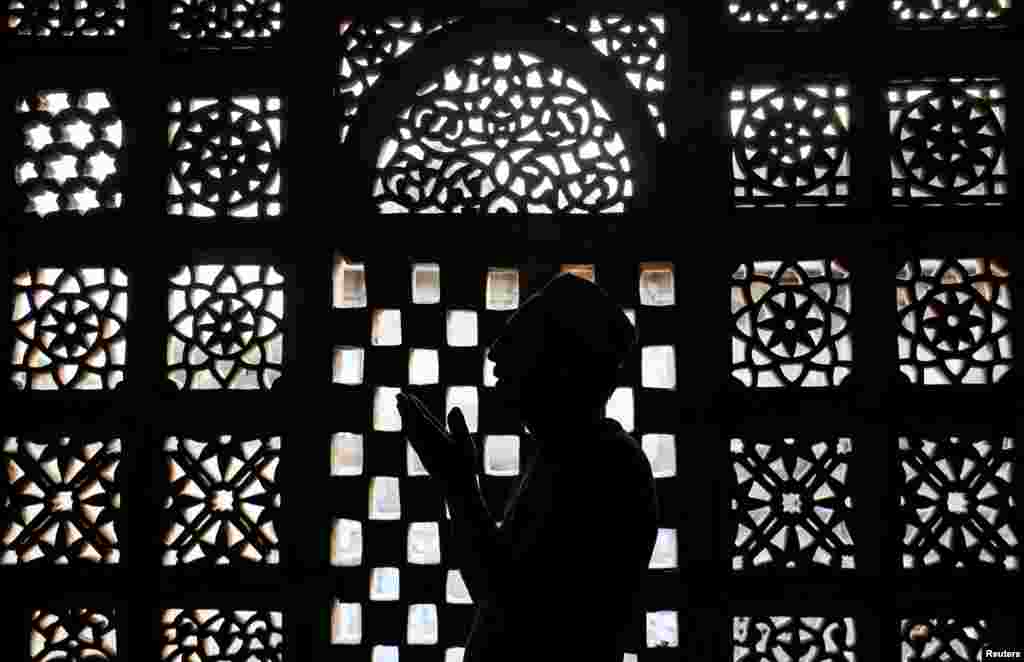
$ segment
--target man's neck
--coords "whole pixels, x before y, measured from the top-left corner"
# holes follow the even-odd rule
[[[559,443],[567,434],[578,433],[582,430],[599,424],[605,419],[605,410],[603,406],[594,407],[576,406],[559,406],[553,410],[549,408],[542,413],[536,412],[524,412],[522,417],[524,426],[543,444],[547,442]]]

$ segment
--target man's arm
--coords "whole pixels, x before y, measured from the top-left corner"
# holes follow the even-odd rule
[[[532,512],[530,518],[516,523],[514,531],[498,528],[488,508],[474,476],[471,481],[448,489],[448,503],[452,521],[454,544],[460,558],[460,570],[475,603],[506,604],[513,591],[521,591],[530,578],[521,576],[516,566],[536,541],[549,511]]]
[[[471,481],[457,486],[450,486],[447,498],[448,507],[452,522],[454,545],[458,552],[460,572],[475,603],[496,603],[497,593],[495,573],[500,571],[497,565],[498,528],[488,509],[474,475]]]

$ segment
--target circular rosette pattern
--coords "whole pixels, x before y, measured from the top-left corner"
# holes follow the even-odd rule
[[[170,182],[171,212],[197,217],[224,215],[243,218],[260,216],[261,207],[266,215],[279,216],[280,173],[278,151],[280,144],[280,102],[279,98],[237,97],[229,100],[195,99],[188,101],[189,111],[172,122],[171,148],[175,161]],[[180,100],[171,103],[172,111],[181,111],[184,105]]]
[[[740,88],[733,91],[732,130],[736,143],[733,150],[735,170],[733,178],[744,186],[735,192],[740,197],[761,196],[770,201],[805,198],[808,204],[815,198],[845,197],[847,192],[849,110],[846,101],[840,102],[848,94],[845,86],[808,86],[793,88],[753,87],[748,90]]]
[[[993,260],[927,260],[908,262],[898,275],[897,284],[899,327],[898,344],[901,371],[913,382],[931,384],[968,383],[994,383],[1011,368],[1013,356],[1010,322],[1012,315],[1007,273]]]
[[[989,193],[986,183],[992,180],[994,175],[1006,173],[1001,161],[1006,141],[1002,122],[988,94],[976,87],[971,93],[968,87],[948,82],[941,82],[907,94],[908,101],[898,114],[893,129],[893,138],[896,142],[893,158],[895,169],[919,195],[941,196]]]
[[[819,260],[795,262],[761,262],[742,265],[733,276],[732,310],[735,324],[733,338],[733,374],[749,386],[834,386],[844,379],[852,366],[852,344],[849,331],[850,301],[849,274],[839,262]]]
[[[456,213],[466,211],[485,213],[579,213],[622,212],[634,192],[626,146],[609,113],[578,79],[532,55],[523,52],[475,57],[447,69],[442,78],[419,89],[417,102],[400,112],[395,133],[381,143],[373,194],[382,212]]]
[[[171,378],[180,386],[195,389],[218,388],[269,388],[280,374],[283,342],[283,279],[273,267],[204,265],[184,268],[172,281],[168,358]]]
[[[112,389],[124,378],[127,305],[127,279],[119,269],[88,268],[77,270],[47,268],[20,274],[15,280],[13,376],[15,382],[20,388],[43,389]]]

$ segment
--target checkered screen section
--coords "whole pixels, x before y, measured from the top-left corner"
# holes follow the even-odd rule
[[[339,257],[335,265],[332,374],[339,404],[330,442],[333,505],[330,560],[342,575],[331,613],[332,643],[340,648],[363,647],[375,659],[388,659],[406,648],[437,647],[447,659],[459,659],[473,619],[473,602],[454,558],[450,558],[446,504],[402,432],[394,397],[402,388],[413,391],[438,415],[460,406],[483,459],[480,483],[491,512],[501,521],[507,501],[537,448],[533,440],[520,434],[517,421],[502,405],[492,388],[495,382],[486,349],[501,333],[507,319],[526,299],[562,270],[596,281],[620,305],[639,330],[642,341],[620,371],[618,384],[606,412],[641,442],[651,462],[660,493],[672,493],[668,482],[676,474],[675,443],[678,423],[670,420],[676,380],[674,271],[671,263],[516,265],[452,265],[441,262],[354,262]],[[655,617],[667,605],[653,604],[636,620],[652,631],[631,634],[636,647],[669,647],[678,637]],[[669,573],[678,568],[677,530],[662,527],[650,564],[651,573]]]

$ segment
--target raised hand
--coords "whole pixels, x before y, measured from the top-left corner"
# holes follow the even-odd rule
[[[448,414],[448,429],[433,415],[422,401],[414,395],[403,392],[397,396],[398,410],[403,420],[403,431],[417,453],[424,466],[433,478],[441,482],[447,490],[459,489],[473,484],[477,463],[477,450],[471,438],[461,410],[457,406]]]

